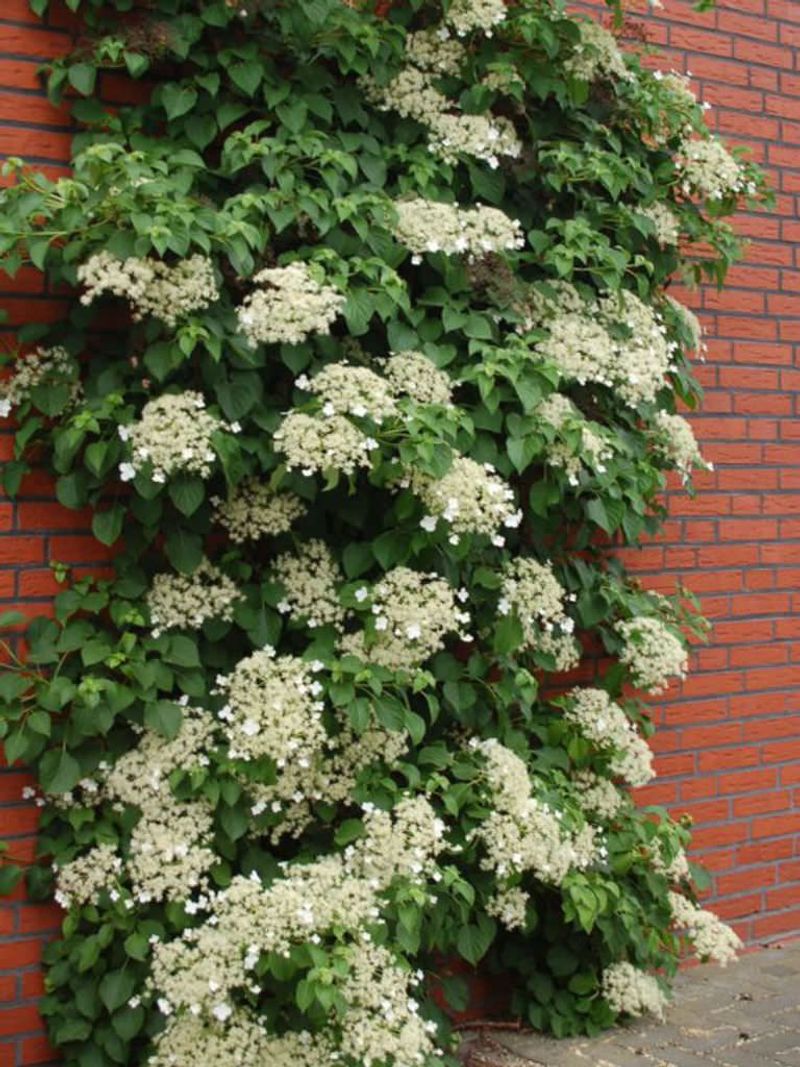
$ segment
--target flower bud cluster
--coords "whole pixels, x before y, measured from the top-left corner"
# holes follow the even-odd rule
[[[317,281],[308,265],[299,261],[284,267],[268,268],[256,274],[252,281],[259,287],[246,298],[237,312],[239,327],[251,345],[280,343],[299,344],[313,334],[328,334],[333,322],[340,313],[346,298],[336,289]]]
[[[445,19],[446,24],[453,29],[459,37],[463,37],[472,32],[478,31],[491,38],[494,27],[505,21],[508,12],[505,0],[452,0],[448,7]]]
[[[662,621],[653,617],[642,617],[623,621],[615,628],[625,642],[619,660],[628,667],[634,684],[651,693],[658,693],[664,690],[672,677],[684,678],[688,667],[688,655],[682,643]]]
[[[654,419],[654,447],[669,464],[677,470],[684,482],[688,481],[695,467],[709,468],[702,455],[691,425],[684,417],[659,410]]]
[[[311,768],[328,737],[321,718],[325,703],[320,699],[323,687],[315,678],[310,664],[292,655],[276,656],[273,648],[267,647],[253,653],[238,663],[230,675],[217,679],[218,690],[225,694],[226,703],[219,713],[228,742],[230,758],[246,761],[257,761],[267,756],[279,771],[294,762],[301,768]]]
[[[602,993],[612,1010],[618,1014],[624,1014],[636,1017],[649,1013],[663,1020],[666,999],[656,978],[635,967],[631,963],[624,961],[610,965],[602,974]]]
[[[296,380],[297,387],[317,395],[323,403],[322,413],[326,417],[337,415],[347,415],[359,418],[369,418],[379,424],[398,413],[391,383],[368,368],[355,366],[344,361],[327,365],[311,379],[302,376]]]
[[[211,502],[214,506],[214,519],[227,530],[232,541],[239,543],[256,540],[266,536],[276,536],[288,532],[294,522],[306,513],[306,505],[294,493],[274,491],[269,484],[254,478],[234,487],[225,499],[214,497]]]
[[[338,599],[338,589],[343,581],[343,573],[325,543],[318,539],[312,539],[303,545],[297,554],[286,553],[279,556],[274,563],[273,572],[275,578],[284,588],[284,597],[278,606],[278,610],[311,629],[330,624],[340,630],[346,614]]]
[[[75,402],[81,394],[81,386],[78,380],[78,369],[76,363],[64,348],[56,346],[49,348],[38,348],[33,352],[17,359],[12,375],[0,381],[0,418],[8,417],[12,410],[31,398],[32,391],[38,386],[46,384],[50,386],[65,384],[69,386],[71,403]]]
[[[486,912],[496,918],[507,930],[524,930],[527,923],[527,906],[530,898],[528,893],[519,887],[506,885],[499,887],[486,904]]]
[[[556,657],[556,670],[567,670],[576,665],[580,658],[581,650],[573,636],[574,622],[568,615],[566,606],[570,597],[555,575],[549,563],[542,563],[530,558],[517,558],[508,564],[503,573],[498,610],[501,615],[514,615],[521,624],[525,643],[529,649],[543,651]]]
[[[217,567],[204,558],[190,575],[163,572],[154,576],[147,600],[154,637],[159,636],[163,631],[176,628],[195,630],[200,629],[207,620],[232,621],[235,603],[241,598],[241,592],[235,583]]]
[[[402,117],[415,120],[428,129],[429,150],[447,162],[457,162],[462,155],[485,161],[492,168],[498,167],[502,155],[514,158],[520,155],[522,146],[512,122],[505,117],[492,114],[464,114],[458,111],[458,105],[437,88],[435,83],[442,73],[455,73],[457,64],[447,28],[439,28],[441,48],[437,50],[433,44],[434,34],[429,34],[423,49],[413,34],[405,56],[407,64],[387,85],[381,85],[369,78],[362,79],[362,85],[370,99],[382,110],[393,110]]]
[[[446,371],[439,369],[430,359],[420,352],[405,351],[391,354],[382,364],[382,370],[393,391],[396,396],[407,395],[420,404],[451,406],[453,383]]]
[[[206,410],[204,397],[194,390],[176,394],[164,394],[146,403],[137,422],[119,428],[120,437],[130,443],[131,461],[120,465],[120,476],[123,481],[131,480],[140,471],[149,470],[152,481],[162,483],[177,473],[184,472],[208,479],[216,459],[213,443],[213,434],[229,427]]]
[[[669,901],[675,925],[685,931],[686,935],[692,942],[696,955],[702,959],[710,959],[724,966],[735,960],[743,945],[736,932],[713,913],[694,904],[682,894],[669,892]]]
[[[392,670],[413,669],[443,648],[445,635],[458,632],[462,640],[471,640],[471,636],[463,631],[470,621],[468,613],[459,608],[456,594],[450,585],[436,574],[419,572],[406,567],[397,567],[390,571],[370,591],[364,586],[363,605],[371,607],[372,621],[367,630],[344,635],[340,645],[342,651]]]
[[[594,688],[578,688],[571,691],[568,702],[564,709],[564,717],[578,728],[583,736],[601,751],[610,751],[609,769],[613,775],[622,779],[634,786],[644,785],[654,777],[651,751],[621,707],[609,697],[606,691]]]
[[[614,818],[626,806],[626,795],[620,788],[607,778],[603,777],[588,769],[582,769],[572,774],[571,781],[576,790],[577,798],[581,809],[591,821],[599,820],[605,822]]]
[[[719,201],[732,196],[755,195],[756,187],[748,178],[744,169],[718,139],[711,137],[707,139],[686,141],[682,147],[680,169],[680,188],[685,197],[700,196],[712,201]]]
[[[138,810],[141,814],[132,832],[126,864],[134,899],[141,903],[162,900],[184,900],[197,888],[206,887],[206,873],[218,858],[210,848],[213,820],[211,808],[205,800],[177,800],[168,781],[172,772],[208,762],[207,750],[214,744],[215,724],[209,712],[184,705],[180,730],[174,738],[167,739],[153,730],[145,730],[138,745],[120,757],[106,776],[102,788],[103,794],[119,806]]]
[[[102,891],[112,891],[119,881],[124,865],[114,845],[102,844],[92,849],[60,868],[53,866],[56,873],[56,888],[53,899],[64,909],[83,904],[97,904]]]
[[[480,741],[474,739],[470,746],[484,757],[487,787],[491,812],[472,835],[483,844],[485,856],[481,862],[483,869],[492,870],[500,880],[528,871],[538,880],[550,885],[559,885],[570,871],[584,869],[594,863],[597,857],[597,845],[593,828],[587,824],[573,834],[562,826],[562,813],[532,795],[533,786],[525,763],[514,753],[495,739]]]
[[[491,253],[522,248],[525,242],[521,224],[498,209],[479,204],[475,207],[461,208],[457,205],[418,198],[410,200],[396,201],[394,205],[398,218],[394,231],[397,240],[414,254],[415,261],[419,262],[423,253],[467,254],[471,257],[479,257]]]
[[[582,80],[590,82],[602,77],[612,80],[630,81],[632,76],[614,35],[596,21],[586,20],[578,24],[580,36],[572,54],[564,64],[565,73]]]
[[[212,261],[206,256],[194,255],[172,266],[152,258],[130,258],[119,260],[105,250],[92,256],[77,269],[78,280],[87,288],[80,301],[88,306],[100,295],[107,293],[128,300],[135,320],[151,315],[172,327],[192,313],[203,309],[220,299]]]
[[[429,513],[421,520],[422,527],[432,533],[440,519],[451,529],[450,543],[458,543],[461,534],[483,534],[491,537],[493,543],[499,547],[506,542],[499,530],[516,528],[522,520],[522,512],[515,507],[515,493],[497,474],[491,464],[481,464],[465,456],[457,456],[446,473],[439,480],[419,471],[409,471],[401,484],[410,488],[420,499]]]
[[[676,214],[665,204],[661,202],[656,202],[646,207],[637,208],[637,214],[643,216],[651,222],[654,228],[656,242],[663,248],[674,246],[678,244],[681,232],[681,223]]]
[[[317,416],[293,410],[285,418],[273,436],[275,447],[285,455],[287,469],[300,469],[303,474],[309,476],[316,473],[334,471],[352,476],[359,467],[368,468],[372,467],[372,455],[379,446],[377,441],[367,435],[346,417],[341,415]]]
[[[544,308],[546,316],[542,324],[549,330],[549,338],[535,344],[534,349],[541,357],[554,364],[566,380],[573,380],[582,385],[593,382],[615,389],[623,403],[634,406],[642,402],[652,402],[664,384],[678,350],[676,344],[670,340],[662,317],[657,310],[647,305],[631,292],[623,291],[601,298],[595,305],[585,304],[582,311],[559,312],[557,302]],[[619,336],[620,327],[624,327],[627,337]]]

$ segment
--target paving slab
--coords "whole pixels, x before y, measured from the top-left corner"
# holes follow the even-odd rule
[[[663,1024],[641,1019],[597,1037],[559,1040],[531,1032],[477,1026],[463,1035],[461,1054],[466,1067],[800,1067],[800,940],[781,945],[771,945],[748,953],[726,969],[715,966],[696,967],[681,974],[676,981],[675,995]]]

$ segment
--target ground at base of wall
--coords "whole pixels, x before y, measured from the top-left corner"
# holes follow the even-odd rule
[[[487,1030],[465,1033],[461,1054],[466,1067],[800,1067],[800,939],[781,946],[771,946],[744,956],[736,963],[724,969],[714,966],[692,969],[677,978],[675,996],[663,1024],[643,1020],[592,1039],[556,1040],[522,1032]]]

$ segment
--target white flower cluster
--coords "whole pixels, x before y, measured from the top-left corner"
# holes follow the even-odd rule
[[[602,751],[612,750],[608,766],[612,773],[634,786],[644,785],[653,778],[652,754],[648,746],[620,706],[610,698],[606,691],[594,688],[578,688],[571,691],[568,702],[564,709],[564,717],[578,728],[584,737]]]
[[[202,1018],[188,1012],[171,1019],[169,1027],[155,1038],[155,1051],[146,1062],[147,1067],[186,1067],[191,1064],[241,1067],[252,1064],[268,1064],[272,1067],[329,1067],[334,1048],[320,1036],[304,1032],[289,1032],[279,1037],[268,1034],[259,1020],[241,1008],[218,1012],[225,1018]]]
[[[420,262],[423,253],[467,254],[471,257],[479,257],[489,253],[523,248],[524,240],[521,224],[498,209],[481,205],[463,209],[457,205],[418,198],[394,203],[398,218],[394,231],[397,240],[414,254],[414,262]]]
[[[229,754],[234,760],[253,761],[269,757],[280,770],[294,761],[302,768],[310,768],[328,737],[321,718],[324,704],[319,698],[323,687],[316,681],[310,664],[292,655],[276,656],[273,648],[267,647],[253,653],[238,663],[230,675],[217,678],[218,690],[226,695],[226,703],[218,714],[229,742]]]
[[[536,414],[557,431],[578,430],[580,435],[577,443],[570,439],[555,440],[549,446],[547,452],[547,462],[550,466],[563,469],[570,484],[576,487],[579,483],[581,471],[586,468],[598,474],[606,473],[606,463],[613,455],[613,448],[609,440],[602,435],[600,427],[594,427],[586,421],[567,397],[554,392],[537,407]]]
[[[246,481],[232,489],[225,499],[214,497],[211,501],[214,507],[214,519],[227,530],[232,541],[239,543],[259,539],[264,536],[276,536],[288,532],[294,522],[306,513],[306,506],[294,493],[274,491],[269,484],[254,478]]]
[[[429,513],[420,522],[424,529],[432,533],[440,519],[451,529],[450,542],[456,545],[462,534],[483,534],[491,537],[494,545],[501,547],[506,542],[499,530],[519,527],[523,513],[516,508],[514,491],[497,475],[492,464],[481,464],[464,455],[453,459],[450,469],[439,480],[419,471],[410,471],[400,484],[409,487],[418,496]]]
[[[318,472],[337,471],[352,476],[358,467],[370,468],[372,464],[372,455],[379,443],[364,433],[345,416],[337,415],[319,417],[292,410],[285,418],[273,436],[276,448],[285,455],[287,469],[299,468],[303,474],[308,476]]]
[[[360,418],[368,417],[379,424],[397,414],[397,407],[393,394],[391,383],[368,368],[355,366],[345,362],[338,362],[326,366],[311,379],[302,376],[296,380],[297,387],[319,396],[323,403],[322,413],[326,418],[338,415],[348,415]]]
[[[683,114],[688,118],[693,112],[697,106],[698,102],[697,96],[691,85],[691,77],[675,70],[669,72],[653,71],[653,77],[659,82],[670,98],[670,110],[679,114]],[[692,129],[690,124],[687,129]]]
[[[480,741],[474,739],[469,744],[484,756],[486,768],[486,777],[492,810],[473,835],[483,844],[486,854],[480,865],[485,869],[494,871],[501,880],[513,875],[529,871],[537,879],[549,885],[560,885],[569,871],[584,869],[596,860],[598,851],[593,828],[587,824],[574,834],[563,829],[561,812],[532,796],[532,783],[526,766],[518,756],[495,739]],[[521,898],[516,896],[517,907],[521,906]]]
[[[651,693],[659,693],[665,689],[671,677],[685,677],[688,666],[688,654],[682,643],[661,620],[651,617],[641,617],[620,622],[615,628],[625,641],[619,660],[628,667],[634,684]]]
[[[137,321],[150,314],[173,328],[180,319],[202,309],[220,299],[212,261],[204,255],[195,255],[172,266],[152,258],[130,258],[119,260],[105,250],[92,256],[77,269],[78,280],[87,288],[80,301],[87,306],[105,292],[127,300]]]
[[[494,27],[503,22],[507,16],[507,8],[505,0],[452,0],[448,7],[445,19],[446,24],[451,27],[460,38],[474,31],[479,31],[488,36],[492,35]]]
[[[213,743],[215,725],[210,713],[184,705],[181,728],[175,738],[169,740],[152,730],[145,730],[138,745],[119,758],[105,779],[103,791],[114,803],[138,809],[141,814],[131,836],[127,868],[132,884],[134,898],[141,903],[159,900],[184,900],[197,888],[205,888],[207,871],[218,860],[210,845],[213,823],[212,808],[203,800],[177,800],[171,789],[168,778],[176,770],[185,770],[208,761],[207,752]]]
[[[676,926],[685,930],[686,934],[693,944],[696,955],[702,959],[710,959],[724,966],[737,958],[737,953],[744,947],[736,932],[713,913],[694,904],[682,894],[669,892],[669,903]]]
[[[147,596],[147,600],[154,637],[166,630],[180,628],[197,630],[209,619],[229,621],[233,618],[234,606],[241,596],[241,592],[233,581],[211,562],[204,559],[190,575],[163,572],[155,575]]]
[[[445,371],[437,368],[433,362],[421,352],[405,351],[391,354],[383,363],[382,370],[395,395],[408,395],[419,404],[432,404],[448,406],[452,403],[453,382]]]
[[[285,267],[267,268],[254,276],[253,281],[259,287],[246,298],[237,312],[239,326],[251,345],[278,343],[299,344],[313,334],[326,334],[345,303],[345,297],[333,287],[319,283],[306,263],[296,262]]]
[[[164,394],[146,403],[137,422],[119,428],[119,436],[130,443],[131,461],[120,464],[120,476],[123,481],[131,480],[140,471],[149,467],[152,481],[162,483],[177,472],[196,474],[202,478],[209,478],[216,456],[212,442],[213,434],[227,427],[223,422],[205,410],[205,398],[199,393],[192,390],[177,394]]]
[[[445,27],[444,33],[440,30],[441,49],[437,50],[432,43],[436,33],[428,35],[425,48],[420,48],[416,35],[410,35],[406,53],[407,64],[385,87],[370,79],[363,79],[362,84],[369,98],[382,110],[393,110],[403,117],[413,119],[428,129],[429,150],[447,162],[457,162],[460,154],[486,161],[491,168],[498,167],[501,156],[518,157],[523,148],[512,122],[504,116],[464,114],[458,111],[458,105],[435,87],[435,81],[443,72],[452,73],[455,65],[453,48]]]
[[[612,819],[622,810],[626,803],[626,794],[611,781],[586,768],[573,774],[571,780],[576,790],[578,801],[582,811],[591,819],[606,821]]]
[[[118,882],[121,874],[123,865],[115,847],[107,844],[103,844],[90,849],[87,853],[56,869],[56,887],[54,898],[59,905],[66,910],[76,905],[92,903],[96,905],[102,891],[112,891]]]
[[[351,801],[361,773],[367,768],[376,764],[391,766],[408,748],[408,735],[403,731],[392,731],[373,724],[360,735],[346,727],[335,737],[327,737],[324,749],[313,762],[292,759],[282,767],[274,784],[245,781],[247,788],[254,801],[251,811],[255,817],[266,811],[280,815],[280,820],[269,831],[274,844],[287,835],[297,837],[312,821],[312,802],[322,802],[333,805]]]
[[[643,216],[651,222],[655,231],[655,240],[663,248],[678,245],[681,231],[681,224],[676,214],[665,204],[661,202],[656,202],[646,207],[637,208],[637,214]]]
[[[458,75],[466,55],[464,47],[458,40],[452,38],[450,32],[440,26],[412,32],[406,36],[405,54],[410,63],[415,67],[433,74],[444,76]]]
[[[70,384],[70,402],[75,402],[81,394],[81,386],[77,378],[77,367],[73,359],[64,348],[56,346],[49,348],[37,348],[34,352],[17,359],[12,375],[0,381],[0,417],[5,418],[9,416],[12,410],[30,398],[33,388],[45,383],[52,385]]]
[[[573,636],[574,622],[567,614],[566,605],[570,597],[555,575],[549,563],[542,564],[532,558],[518,558],[508,564],[503,573],[498,610],[501,615],[513,614],[521,624],[526,645],[531,649],[543,651],[555,657],[557,671],[567,670],[579,663],[581,652],[580,647]]]
[[[666,852],[662,842],[657,847],[652,849],[650,859],[651,865],[656,872],[663,875],[673,882],[677,882],[689,878],[690,870],[688,856],[681,846],[671,859]]]
[[[668,337],[667,329],[659,312],[645,304],[632,292],[622,291],[602,298],[597,304],[583,304],[582,310],[560,311],[558,305],[563,301],[550,302],[550,308],[544,307],[543,323],[549,331],[549,338],[536,344],[534,350],[557,367],[564,378],[584,384],[594,382],[615,388],[624,403],[634,406],[641,402],[654,400],[672,366],[677,347]],[[622,339],[611,333],[623,325],[631,336]]]
[[[340,1051],[351,1062],[370,1067],[374,1064],[420,1065],[426,1063],[435,1051],[432,1036],[436,1031],[436,1025],[420,1018],[418,1003],[412,995],[416,978],[409,970],[398,965],[397,960],[387,948],[365,941],[352,946],[347,955],[349,973],[339,988],[348,1007],[341,1024],[342,1033]]]
[[[497,918],[500,923],[509,930],[524,929],[527,922],[527,907],[529,900],[529,896],[524,890],[517,886],[502,886],[496,890],[492,898],[487,902],[486,909],[487,913]]]
[[[690,423],[682,416],[659,410],[654,419],[654,428],[656,435],[654,439],[654,447],[679,473],[684,482],[688,481],[694,468],[699,467],[707,468]]]
[[[370,602],[374,629],[369,635],[364,631],[345,635],[340,646],[342,651],[392,670],[410,669],[418,666],[444,647],[444,638],[448,633],[459,632],[462,640],[469,641],[472,636],[462,631],[470,620],[468,614],[459,608],[456,594],[450,585],[436,574],[419,572],[405,567],[395,567],[370,591],[364,588],[362,599],[365,605]]]
[[[285,553],[276,559],[273,569],[274,578],[284,587],[284,597],[277,609],[296,621],[303,621],[310,629],[330,624],[339,629],[345,618],[345,611],[338,600],[338,587],[343,580],[342,572],[325,543],[317,539],[312,539],[302,546],[297,554]]]
[[[564,64],[565,73],[579,79],[591,82],[601,76],[614,80],[630,81],[632,77],[616,39],[612,33],[595,21],[588,20],[578,23],[580,37],[572,54]]]
[[[650,1013],[663,1020],[666,999],[656,978],[637,968],[628,962],[619,962],[609,966],[602,974],[602,991],[605,999],[614,1012],[635,1017]]]
[[[251,975],[263,953],[274,952],[288,956],[291,946],[336,930],[338,935],[360,932],[380,919],[380,895],[399,877],[421,886],[436,869],[436,858],[445,846],[444,825],[423,797],[409,797],[399,802],[391,813],[369,809],[364,816],[365,835],[341,853],[328,855],[309,863],[284,864],[284,876],[265,889],[257,875],[235,877],[227,888],[204,899],[209,919],[170,942],[155,944],[150,987],[158,996],[158,1006],[167,1019],[167,1028],[159,1043],[160,1055],[169,1055],[172,1030],[187,1010],[194,1016],[223,1022],[233,1016],[232,996],[238,988],[258,990]],[[375,1025],[386,1027],[384,1012],[375,1012]]]
[[[668,295],[666,296],[668,303],[679,316],[691,336],[691,348],[695,351],[699,352],[702,359],[708,347],[704,341],[704,329],[696,314],[689,308]]]
[[[753,195],[757,192],[756,187],[748,178],[744,169],[717,138],[710,138],[706,140],[691,140],[684,143],[681,150],[680,171],[680,189],[685,196],[699,195],[714,202],[733,196],[744,194]]]

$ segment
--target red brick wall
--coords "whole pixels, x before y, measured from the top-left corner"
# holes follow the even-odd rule
[[[657,711],[660,780],[645,792],[648,799],[694,815],[697,854],[714,872],[713,906],[754,942],[800,932],[800,613],[800,508],[800,4],[793,0],[721,0],[715,13],[697,14],[686,0],[665,0],[665,11],[644,18],[652,40],[666,49],[668,65],[694,74],[703,99],[715,105],[709,120],[720,133],[747,146],[771,174],[778,198],[775,213],[743,218],[738,226],[752,241],[746,263],[734,269],[726,293],[682,294],[700,313],[712,336],[708,361],[699,373],[707,392],[703,413],[693,421],[716,473],[698,476],[699,496],[693,501],[677,490],[670,494],[671,519],[663,539],[631,557],[646,584],[665,589],[680,579],[701,594],[705,611],[717,624],[710,645],[697,653],[691,678]],[[55,26],[43,27],[28,15],[27,0],[2,0],[0,7],[0,154],[22,155],[37,165],[55,167],[67,156],[69,139],[64,116],[44,102],[35,77],[38,63],[66,47],[69,35]],[[52,505],[46,481],[31,479],[19,504],[0,503],[0,601],[46,608],[53,589],[47,559],[89,564],[100,555],[79,518]],[[42,940],[59,922],[53,909],[25,903],[20,898],[0,908],[0,1067],[46,1062],[49,1056],[35,1009],[40,983],[37,966]],[[0,837],[10,837],[15,855],[31,855],[36,811],[20,799],[25,773],[9,769],[0,774]],[[23,273],[12,283],[0,280],[0,304],[10,312],[9,326],[61,313],[34,273]]]

